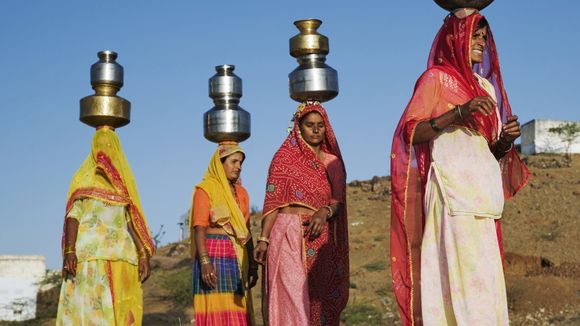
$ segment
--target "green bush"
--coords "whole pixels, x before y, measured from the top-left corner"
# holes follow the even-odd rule
[[[186,270],[176,272],[168,274],[164,279],[163,284],[164,288],[169,292],[170,298],[176,306],[180,307],[184,307],[188,306],[192,304],[192,278],[191,271],[186,269]]]

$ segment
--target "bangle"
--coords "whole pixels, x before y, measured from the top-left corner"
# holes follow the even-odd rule
[[[73,249],[67,249],[69,250],[65,250],[64,252],[65,256],[67,254],[73,253],[75,253],[77,252]]]
[[[149,257],[148,253],[147,252],[144,248],[142,248],[138,250],[138,258],[141,259],[145,259]]]
[[[460,105],[456,105],[455,108],[455,113],[456,117],[463,121],[463,117],[461,112],[461,108]]]
[[[269,239],[267,237],[261,236],[259,238],[258,236],[257,242],[264,242],[269,245]]]
[[[330,205],[327,205],[322,207],[325,208],[328,210],[327,220],[331,218],[332,217],[334,213]]]
[[[66,252],[73,251],[74,253],[75,249],[75,246],[65,246],[64,249],[65,254]]]
[[[513,146],[513,142],[507,142],[500,137],[497,142],[498,145],[508,145],[509,143],[509,147],[507,149],[503,150],[500,148],[500,149],[503,153],[507,153],[511,150]]]
[[[203,265],[210,264],[211,262],[209,255],[205,254],[206,255],[201,255],[199,259],[202,266]]]
[[[436,125],[435,120],[436,119],[430,119],[429,122],[430,125],[433,130],[437,133],[439,133],[443,131],[444,130],[440,128]]]

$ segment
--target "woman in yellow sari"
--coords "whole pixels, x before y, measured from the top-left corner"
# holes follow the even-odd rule
[[[239,181],[245,155],[242,149],[235,143],[222,143],[214,153],[202,181],[195,188],[190,218],[190,225],[192,237],[191,246],[194,257],[193,270],[193,303],[195,314],[195,325],[253,325],[253,311],[250,289],[255,286],[258,278],[257,265],[253,259],[253,244],[249,227],[249,199],[248,194]]]
[[[140,203],[134,178],[114,129],[109,127],[99,127],[94,135],[91,153],[73,177],[69,191],[65,217],[63,240],[63,282],[61,290],[56,325],[142,325],[143,299],[141,284],[150,276],[149,258],[153,255],[154,247]]]

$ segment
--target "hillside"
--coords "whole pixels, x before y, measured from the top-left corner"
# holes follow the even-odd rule
[[[525,157],[533,174],[531,181],[513,200],[507,202],[503,219],[506,279],[511,323],[515,325],[580,325],[580,224],[578,217],[580,210],[580,155],[575,156],[572,165],[568,166],[562,157],[545,155]],[[344,325],[400,325],[391,286],[388,256],[390,200],[390,181],[388,177],[375,177],[369,181],[352,181],[348,188],[348,203],[350,227],[351,271],[351,289],[349,305],[343,314]],[[174,243],[161,248],[153,259],[153,275],[145,285],[145,308],[144,325],[185,325],[191,321],[192,315],[190,291],[191,285],[189,250],[185,243]],[[49,310],[41,312],[42,316],[48,317],[55,306],[46,304],[46,299],[39,304]],[[256,313],[260,311],[259,290],[254,292]],[[253,233],[259,232],[259,222],[253,218]],[[51,318],[44,318],[38,325],[52,325]],[[42,294],[43,296],[54,300],[54,295]]]

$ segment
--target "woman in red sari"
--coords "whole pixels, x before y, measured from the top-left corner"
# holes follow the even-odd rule
[[[503,84],[494,39],[485,18],[473,9],[461,9],[448,16],[436,37],[429,58],[428,68],[417,81],[413,95],[395,131],[391,154],[392,198],[391,227],[391,262],[394,290],[404,325],[503,325],[508,323],[506,294],[502,266],[503,253],[500,222],[504,202],[523,187],[529,177],[529,172],[516,153],[512,142],[521,134],[517,116],[513,117]]]
[[[317,102],[299,106],[294,118],[294,126],[288,137],[274,156],[270,166],[263,211],[262,231],[255,252],[256,261],[265,265],[265,273],[263,294],[265,299],[263,308],[265,321],[269,326],[284,325],[338,325],[341,312],[348,302],[349,275],[348,254],[348,239],[345,184],[346,175],[339,147],[325,111]]]

